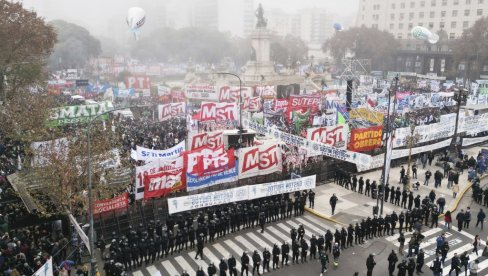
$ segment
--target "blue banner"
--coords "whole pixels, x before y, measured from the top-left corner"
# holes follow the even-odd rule
[[[191,191],[200,189],[208,187],[215,185],[234,181],[238,181],[238,160],[235,161],[235,166],[231,169],[225,171],[210,175],[204,176],[198,176],[190,173],[186,173],[187,191]]]

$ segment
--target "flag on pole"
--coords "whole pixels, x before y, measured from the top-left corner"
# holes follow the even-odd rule
[[[336,112],[337,116],[337,123],[338,125],[342,125],[346,124],[346,120],[342,114],[342,113],[338,111]]]

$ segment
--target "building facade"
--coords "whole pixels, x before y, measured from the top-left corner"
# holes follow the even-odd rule
[[[359,0],[359,9],[356,22],[357,26],[373,27],[390,32],[398,39],[407,39],[412,38],[410,31],[414,26],[422,26],[433,32],[444,30],[450,39],[457,38],[461,36],[464,30],[472,26],[476,20],[484,16],[488,15],[488,0]]]

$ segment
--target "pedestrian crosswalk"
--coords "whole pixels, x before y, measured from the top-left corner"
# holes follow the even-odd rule
[[[261,256],[265,247],[272,252],[273,245],[277,244],[280,248],[284,240],[291,244],[290,230],[294,227],[298,228],[301,223],[306,230],[305,235],[307,241],[314,235],[324,235],[327,229],[334,231],[333,226],[328,226],[324,221],[312,216],[307,215],[301,217],[275,223],[266,224],[264,233],[260,233],[260,228],[256,228],[249,230],[243,230],[235,235],[229,236],[216,240],[215,243],[206,243],[203,253],[204,260],[199,259],[195,260],[196,251],[187,251],[177,255],[170,256],[166,259],[162,260],[158,260],[153,264],[135,271],[129,272],[135,276],[145,276],[149,275],[154,276],[169,276],[180,275],[184,271],[193,276],[200,266],[205,271],[212,261],[218,270],[220,261],[223,257],[226,261],[232,254],[235,258],[237,263],[236,267],[239,271],[241,267],[240,258],[244,250],[251,256],[254,250],[257,250]]]
[[[464,231],[459,232],[455,229],[452,229],[445,234],[450,248],[445,261],[442,275],[449,275],[450,266],[451,260],[456,252],[458,256],[468,251],[469,262],[479,258],[479,270],[478,275],[488,275],[488,270],[484,271],[488,268],[488,259],[480,256],[486,244],[483,240],[478,249],[478,257],[475,252],[472,252],[474,236]],[[419,247],[424,250],[425,258],[425,265],[424,269],[428,269],[432,265],[434,260],[436,257],[436,238],[445,231],[444,222],[439,223],[439,227],[426,230],[421,233],[425,237]],[[399,238],[399,232],[394,235],[383,238],[392,243],[395,247],[399,248],[398,236]],[[407,256],[408,252],[408,242],[413,232],[404,233],[406,241],[405,240],[404,256]],[[464,272],[464,266],[462,270]]]

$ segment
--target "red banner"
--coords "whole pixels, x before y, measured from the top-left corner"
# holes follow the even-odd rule
[[[369,151],[381,147],[382,143],[382,134],[383,126],[376,126],[374,127],[358,129],[354,129],[351,131],[349,147],[350,150],[359,152],[364,151]]]
[[[215,132],[207,132],[194,134],[194,135],[190,137],[189,142],[190,142],[189,146],[189,150],[193,150],[198,149],[204,146],[208,146],[211,149],[216,149],[221,146],[223,145],[223,132],[221,131],[217,131]]]
[[[126,192],[122,194],[111,199],[99,200],[94,202],[93,210],[93,214],[98,214],[118,209],[122,208],[126,208],[128,205],[128,193]]]
[[[260,97],[252,97],[250,98],[245,98],[243,104],[243,110],[249,111],[252,112],[257,112],[261,111],[262,108],[261,99]]]
[[[242,94],[242,101],[244,102],[245,99],[250,97],[253,95],[253,91],[251,87],[242,87],[241,93],[239,93],[239,87],[235,87],[223,86],[219,88],[219,102],[225,102],[230,103],[235,102],[239,102],[239,98]]]
[[[184,182],[182,178],[183,170],[173,171],[162,172],[157,174],[151,175],[146,176],[144,180],[144,199],[157,198],[165,196],[172,192],[177,191],[184,190],[185,188]]]
[[[222,103],[204,102],[201,104],[200,117],[200,121],[204,121],[227,120],[237,120],[238,116],[237,115],[237,103]]]
[[[184,117],[185,115],[186,109],[186,105],[183,101],[178,103],[171,103],[162,105],[158,105],[158,115],[159,121],[163,121],[168,120],[172,118],[179,117]]]
[[[228,151],[216,156],[208,155],[210,156],[199,156],[198,161],[197,168],[198,176],[202,176],[212,174],[218,173],[235,167],[235,162],[234,149],[232,148],[228,150]]]
[[[145,76],[129,76],[131,77],[126,77],[125,83],[127,89],[132,88],[136,89],[137,90],[146,89],[150,89],[151,87],[151,82],[149,77]]]
[[[287,114],[287,118],[290,119],[292,111],[298,111],[302,113],[304,113],[310,110],[310,115],[314,115],[315,114],[319,111],[320,101],[320,97],[314,96],[309,96],[291,95],[289,99]]]

